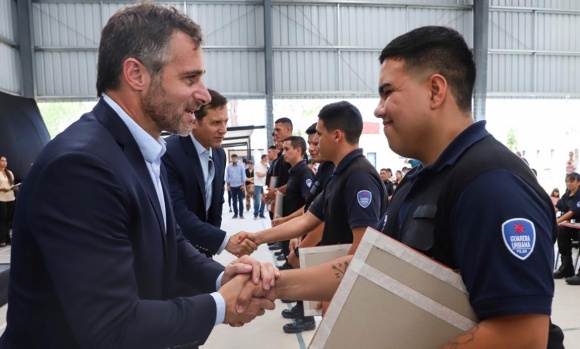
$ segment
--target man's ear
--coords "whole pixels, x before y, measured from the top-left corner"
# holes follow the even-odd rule
[[[150,83],[151,79],[150,73],[142,63],[138,60],[134,58],[127,58],[123,63],[123,77],[127,85],[132,89],[136,91],[142,91],[147,89]]]
[[[433,74],[429,79],[429,85],[431,97],[431,104],[430,102],[431,109],[436,109],[440,107],[448,96],[447,95],[448,91],[448,87],[446,79],[442,75],[438,74]]]
[[[344,136],[341,130],[337,129],[332,132],[334,139],[335,143],[339,143],[342,139]]]

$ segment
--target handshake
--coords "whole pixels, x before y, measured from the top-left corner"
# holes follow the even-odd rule
[[[242,231],[234,235],[230,236],[228,243],[226,245],[225,250],[237,257],[239,257],[247,255],[251,255],[257,249],[260,244],[258,241],[258,237],[257,233],[250,233]]]
[[[280,271],[270,263],[262,263],[252,257],[244,256],[233,261],[227,265],[224,271],[222,279],[222,286],[218,291],[224,299],[226,307],[224,323],[234,327],[239,327],[251,321],[256,317],[264,314],[266,310],[272,310],[275,308],[274,301],[277,297],[275,289],[276,280],[280,278]]]

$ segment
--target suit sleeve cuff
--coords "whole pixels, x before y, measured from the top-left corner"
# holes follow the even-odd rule
[[[231,236],[228,232],[225,232],[225,236],[223,241],[216,253],[217,254],[221,254],[223,250],[224,250],[228,243]]]
[[[215,325],[218,325],[223,323],[225,319],[225,314],[226,308],[225,301],[223,297],[220,293],[216,292],[209,294],[213,297],[216,304],[216,316]],[[221,276],[220,278],[217,279],[221,279]]]

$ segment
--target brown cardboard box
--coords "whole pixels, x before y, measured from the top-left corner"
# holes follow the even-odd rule
[[[474,327],[477,323],[477,319],[469,303],[467,292],[460,276],[449,268],[381,233],[369,228],[366,232],[315,336],[308,348],[315,349],[362,348],[367,349],[417,349],[436,348],[452,338]]]
[[[334,245],[303,248],[300,249],[300,267],[304,268],[312,266],[338,258],[346,256],[352,245],[353,244],[342,244],[340,245]],[[304,301],[304,316],[320,316],[323,311],[315,309],[318,302],[312,301]]]

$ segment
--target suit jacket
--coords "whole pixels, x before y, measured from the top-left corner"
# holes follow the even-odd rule
[[[196,287],[210,292],[215,290],[215,281],[224,268],[198,252],[182,235],[174,220],[168,192],[164,190],[168,225],[165,230],[159,202],[149,173],[138,145],[121,119],[102,99],[92,112],[86,114],[47,145],[33,165],[22,186],[16,209],[8,299],[10,307],[7,317],[7,327],[0,341],[0,348],[167,348],[179,343],[203,343],[213,328],[216,316],[215,302],[209,294],[178,298],[174,291],[176,282],[187,280]],[[167,188],[166,175],[162,167],[161,182]]]
[[[162,159],[168,174],[168,179],[175,217],[178,224],[181,228],[185,237],[197,248],[209,257],[216,254],[227,233],[220,229],[222,218],[222,207],[224,200],[225,173],[226,159],[225,151],[221,148],[212,148],[212,156],[214,164],[215,174],[212,184],[212,201],[208,212],[206,215],[205,198],[205,186],[203,173],[199,156],[191,137],[182,137],[178,135],[174,135],[167,138],[167,150]]]

